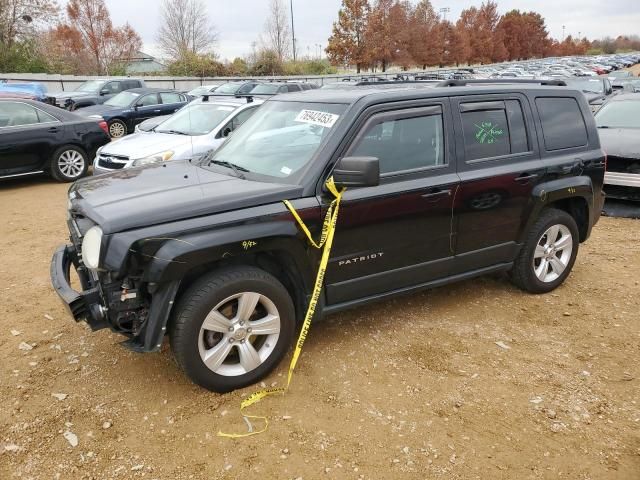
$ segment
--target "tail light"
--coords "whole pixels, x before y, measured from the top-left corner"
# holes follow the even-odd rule
[[[103,120],[98,122],[99,127],[108,135],[109,135],[109,131],[107,122]]]

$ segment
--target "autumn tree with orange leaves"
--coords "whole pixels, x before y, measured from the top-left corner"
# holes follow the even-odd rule
[[[368,0],[343,0],[341,9],[338,14],[338,19],[333,25],[333,29],[326,52],[330,61],[335,65],[355,65],[359,74],[361,70],[369,60],[365,37],[370,8]]]
[[[104,0],[69,0],[66,9],[68,21],[60,24],[49,33],[49,43],[54,61],[65,66],[69,73],[98,74],[108,74],[125,59],[132,57],[141,47],[142,43],[141,38],[129,24],[119,27],[114,26]]]

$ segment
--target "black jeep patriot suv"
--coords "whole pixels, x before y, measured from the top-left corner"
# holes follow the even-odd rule
[[[322,220],[333,197],[324,187],[331,175],[339,189],[346,186],[317,316],[491,272],[507,271],[517,286],[530,293],[550,292],[564,281],[573,267],[580,243],[587,239],[600,214],[605,161],[593,118],[582,92],[539,85],[470,85],[378,90],[370,88],[336,91],[314,90],[270,99],[215,153],[200,160],[167,162],[77,181],[70,189],[68,222],[71,243],[56,250],[51,263],[52,283],[76,320],[85,319],[94,330],[108,327],[127,336],[126,347],[141,352],[158,351],[167,333],[177,361],[193,381],[208,389],[224,392],[251,384],[268,374],[286,354],[308,305],[321,253],[311,246],[282,200],[289,200],[317,239],[321,234]],[[83,292],[75,292],[68,281],[72,264],[80,279]]]

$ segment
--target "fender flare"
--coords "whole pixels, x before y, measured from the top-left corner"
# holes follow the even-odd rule
[[[191,270],[201,265],[225,259],[240,258],[244,255],[278,251],[291,256],[302,277],[307,275],[308,261],[305,243],[300,240],[298,230],[292,221],[281,221],[261,224],[251,224],[190,234],[175,238],[163,239],[163,243],[153,255],[151,260],[144,270],[143,280],[150,283],[164,283],[182,279]],[[137,249],[134,244],[132,250]]]
[[[592,213],[595,207],[594,202],[594,189],[590,176],[582,175],[553,180],[539,184],[532,190],[532,201],[529,211],[529,215],[525,216],[526,220],[523,222],[518,241],[523,244],[527,233],[538,218],[543,209],[552,204],[558,201],[573,198],[581,198],[586,201],[588,210],[588,218],[592,219]]]

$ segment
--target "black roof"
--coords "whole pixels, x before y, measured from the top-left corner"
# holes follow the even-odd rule
[[[20,98],[1,97],[0,102],[8,102],[6,101],[25,103],[41,110],[53,116],[61,121],[76,121],[86,122],[88,119],[77,114],[61,108],[43,102]]]
[[[382,89],[373,87],[362,86],[352,89],[341,90],[319,89],[290,93],[285,96],[278,96],[275,100],[281,101],[353,104],[366,97],[371,103],[378,103],[382,101],[395,101],[448,96],[456,96],[478,94],[487,94],[507,92],[530,91],[546,92],[553,91],[573,95],[579,95],[578,91],[569,87],[557,86],[542,86],[538,84],[506,84],[502,83],[493,85],[477,85],[446,87],[427,85],[423,88],[405,88],[400,81],[397,88],[388,88]]]

